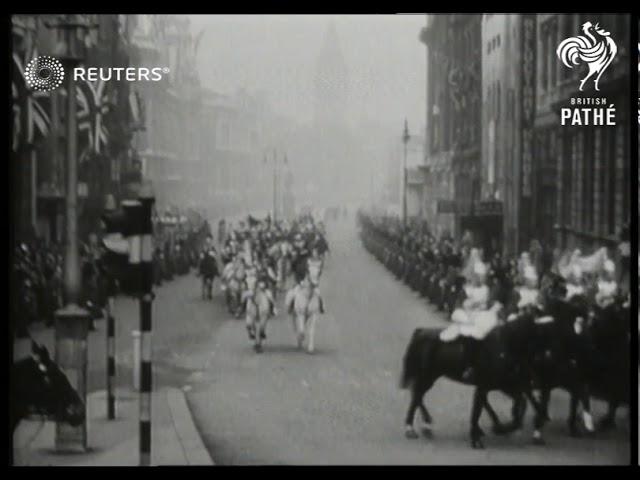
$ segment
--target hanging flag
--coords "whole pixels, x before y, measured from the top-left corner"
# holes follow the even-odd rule
[[[80,109],[78,113],[79,127],[82,130],[88,130],[89,134],[89,145],[93,152],[97,153],[101,152],[102,146],[106,146],[108,142],[108,132],[105,126],[104,117],[110,110],[110,99],[107,91],[106,82],[101,79],[95,82],[83,81],[77,85],[77,92]]]
[[[49,134],[50,118],[48,112],[50,105],[48,93],[33,91],[27,87],[25,75],[25,67],[29,61],[37,56],[37,51],[35,47],[31,52],[25,51],[21,54],[14,52],[12,56],[13,64],[12,93],[13,106],[12,111],[14,117],[13,126],[14,130],[13,145],[15,151],[22,140],[28,145],[32,145],[37,137],[45,137]],[[27,131],[21,131],[23,124],[22,115],[26,115],[26,123]]]

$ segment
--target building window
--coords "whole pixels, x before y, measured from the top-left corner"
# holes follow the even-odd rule
[[[496,110],[496,114],[495,116],[497,121],[500,117],[500,102],[501,92],[500,83],[498,80],[496,90],[496,107],[495,112]]]
[[[543,91],[547,90],[548,81],[547,76],[548,73],[547,68],[548,64],[547,59],[549,55],[549,45],[548,30],[545,25],[543,25],[542,32],[542,45],[541,68],[541,75],[542,89]]]
[[[557,71],[560,66],[556,59],[555,52],[552,50],[550,60],[551,58],[551,65],[549,66],[550,74],[550,88],[556,87],[557,81]],[[549,34],[552,49],[558,44],[558,34],[557,23],[552,23],[550,26]]]

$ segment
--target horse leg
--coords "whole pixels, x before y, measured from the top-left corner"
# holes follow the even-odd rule
[[[594,424],[590,406],[590,396],[588,390],[585,386],[581,386],[580,391],[579,400],[582,405],[583,409],[582,413],[584,425],[587,432],[591,434],[595,432]]]
[[[576,423],[577,415],[577,409],[579,401],[579,397],[578,393],[575,388],[570,391],[570,411],[569,415],[568,424],[570,436],[575,437],[579,437],[580,433],[577,427],[577,421]]]
[[[303,313],[296,312],[295,318],[296,322],[297,342],[299,349],[302,349],[305,335],[305,314]]]
[[[487,392],[479,387],[476,387],[474,394],[471,415],[471,426],[470,435],[472,448],[477,449],[483,449],[484,445],[481,439],[484,434],[479,425],[479,420],[484,406],[487,402]]]
[[[425,436],[429,438],[433,436],[432,427],[433,420],[422,399],[421,399],[418,406],[421,412],[424,424],[422,432]]]
[[[606,431],[611,429],[615,429],[616,425],[615,424],[615,414],[618,407],[618,402],[614,400],[608,401],[608,408],[607,413],[598,423],[598,429],[602,431]]]
[[[422,410],[423,418],[429,425],[430,430],[431,417],[421,401],[425,393],[433,383],[432,381],[426,383],[419,381],[414,382],[411,389],[411,398],[408,410],[405,419],[405,437],[411,439],[417,439],[418,435],[413,426],[414,422],[416,410],[419,406]]]
[[[491,419],[493,423],[493,432],[497,435],[501,435],[507,433],[507,428],[501,421],[499,417],[493,408],[490,404],[487,397],[487,400],[483,406],[487,412]]]
[[[308,324],[308,339],[307,352],[311,355],[314,351],[314,341],[315,327],[317,318],[317,314],[314,312],[309,315],[307,322]]]
[[[255,346],[256,336],[254,321],[251,314],[250,309],[248,309],[245,317],[246,327],[250,341]]]
[[[535,399],[531,390],[525,390],[525,395],[531,403],[535,411],[534,422],[533,443],[536,445],[545,445],[545,441],[542,434],[542,429],[547,421],[549,420],[548,413],[548,406],[550,398],[550,394],[551,390],[548,388],[541,388],[541,397],[539,402]]]

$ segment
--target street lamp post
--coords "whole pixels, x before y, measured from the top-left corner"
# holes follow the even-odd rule
[[[277,217],[277,161],[277,153],[275,148],[274,150],[273,163],[273,220],[275,224]]]
[[[58,21],[45,23],[47,27],[56,29],[60,37],[54,55],[61,60],[67,72],[66,79],[67,101],[66,110],[66,196],[65,203],[66,225],[65,248],[64,279],[65,306],[56,313],[56,360],[86,405],[87,375],[87,339],[90,320],[88,312],[80,307],[81,279],[78,245],[78,228],[77,206],[78,196],[77,151],[76,86],[73,70],[85,57],[85,36],[91,26],[82,15],[69,15],[59,16]],[[85,410],[85,421],[77,427],[61,422],[56,423],[55,447],[59,451],[87,451],[87,423]]]
[[[405,119],[404,126],[403,136],[402,138],[404,147],[403,168],[403,173],[402,212],[402,216],[403,226],[407,226],[407,145],[410,138],[407,119]]]
[[[273,217],[274,224],[277,218],[278,204],[282,202],[278,202],[278,185],[279,181],[278,174],[278,162],[277,151],[274,147],[273,154],[273,170],[272,175],[273,187],[273,197],[272,201]],[[282,162],[284,166],[288,164],[287,158],[285,153]],[[264,162],[266,165],[268,162],[268,158],[265,153]],[[281,207],[284,213],[284,206]]]

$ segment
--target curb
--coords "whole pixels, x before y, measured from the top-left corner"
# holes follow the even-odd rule
[[[215,465],[204,445],[201,437],[196,428],[183,391],[175,388],[172,388],[167,391],[167,399],[173,420],[174,426],[183,449],[185,456],[188,465],[206,465],[211,466]]]

